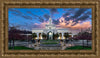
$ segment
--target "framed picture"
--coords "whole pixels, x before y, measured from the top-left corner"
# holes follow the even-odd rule
[[[78,58],[82,57],[84,58],[89,57],[95,58],[93,57],[99,58],[100,49],[99,44],[100,39],[99,38],[99,18],[100,20],[99,13],[99,0],[95,1],[89,0],[80,1],[66,0],[52,0],[48,1],[44,0],[35,1],[37,0],[30,1],[32,0],[25,1],[27,0],[11,1],[13,0],[6,1],[1,0],[1,4],[0,17],[0,39],[0,56],[1,58],[12,57],[17,57],[15,58],[22,57],[30,58],[35,57],[36,58],[44,57],[48,58],[52,57],[56,58],[55,57],[61,58],[62,57],[71,57],[71,58],[76,57]]]

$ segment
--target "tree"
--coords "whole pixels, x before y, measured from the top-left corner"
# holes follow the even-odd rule
[[[17,33],[18,30],[14,27],[10,27],[9,34],[10,45],[11,47],[11,40],[13,40],[13,50],[14,48],[14,44],[15,46],[14,41],[14,40],[19,39],[17,38],[21,36]]]
[[[25,33],[32,34],[31,33],[31,31],[20,30],[18,29],[14,26],[13,27],[9,27],[9,38],[10,48],[11,46],[11,41],[13,41],[13,48],[14,50],[15,40],[26,40],[26,35],[21,35],[23,34],[27,34]],[[31,35],[27,37],[29,38],[27,39],[31,40],[32,38],[32,36]]]
[[[57,32],[55,35],[54,33],[54,37],[56,40],[59,36],[59,34]]]
[[[36,33],[32,33],[32,38],[36,38],[37,36],[37,34]]]
[[[84,49],[84,40],[87,40],[87,48],[88,46],[88,40],[91,40],[92,38],[92,34],[87,32],[80,32],[82,33],[78,33],[78,36],[74,39],[76,39],[80,40],[78,39],[82,40],[83,47]]]
[[[92,38],[92,34],[87,32],[83,32],[85,33],[82,33],[84,40],[87,40],[87,48],[88,46],[88,40],[91,40]]]
[[[70,36],[68,32],[66,33],[64,33],[64,37],[66,38],[70,38],[68,37]]]
[[[43,32],[42,37],[46,39],[47,35],[44,33]]]

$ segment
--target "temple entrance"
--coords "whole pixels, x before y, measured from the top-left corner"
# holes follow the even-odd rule
[[[49,31],[47,34],[47,39],[53,40],[53,32]]]

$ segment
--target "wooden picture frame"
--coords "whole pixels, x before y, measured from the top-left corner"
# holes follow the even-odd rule
[[[100,38],[99,36],[100,30],[99,26],[100,27],[99,21],[100,17],[99,14],[100,16],[100,4],[99,2],[100,0],[94,0],[96,1],[90,0],[78,0],[80,1],[76,0],[77,1],[71,0],[49,0],[51,1],[43,0],[37,0],[39,1],[35,0],[6,0],[8,1],[4,0],[1,0],[0,3],[0,58],[4,58],[9,57],[7,58],[14,57],[12,58],[17,57],[15,58],[21,57],[25,58],[25,57],[29,58],[36,57],[34,58],[38,57],[36,58],[44,57],[42,58],[47,57],[45,58],[55,57],[53,58],[57,57],[59,58],[63,57],[67,58],[66,57],[74,58],[72,57],[82,58],[80,57],[87,58],[85,57],[89,58],[91,57],[92,58],[99,58],[100,56]],[[93,33],[92,36],[92,50],[68,50],[64,51],[66,50],[61,51],[55,50],[56,51],[50,50],[51,51],[43,50],[8,50],[8,8],[92,8],[92,30],[93,28],[92,33]]]

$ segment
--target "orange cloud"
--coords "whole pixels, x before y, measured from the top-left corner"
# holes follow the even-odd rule
[[[89,21],[85,21],[87,22],[79,23],[82,21],[78,21],[78,22],[76,25],[72,26],[72,25],[77,22],[73,22],[73,20],[66,21],[62,16],[59,20],[60,23],[57,25],[56,26],[60,28],[65,28],[78,29],[85,29],[91,27],[91,23],[90,25],[91,22]],[[67,24],[68,23],[70,24]]]
[[[92,26],[91,25],[90,23],[92,22],[88,21],[85,22],[81,23],[80,22],[82,21],[77,21],[79,22],[75,25],[73,26],[71,26],[77,22],[73,22],[73,20],[66,21],[62,16],[59,20],[60,23],[57,25],[56,24],[57,28],[63,29],[64,28],[68,30],[68,31],[74,33],[72,34],[76,34],[82,30],[80,29],[84,30]],[[74,18],[74,20],[75,20],[75,19]],[[68,23],[70,24],[67,24]]]
[[[83,29],[91,27],[91,24],[90,23],[92,22],[88,21],[87,22],[83,22],[82,24],[79,23],[72,27],[73,28],[77,28],[81,29],[82,28]]]
[[[38,26],[35,28],[45,28],[45,25],[49,23],[48,22],[44,22],[42,23],[38,24],[40,23],[34,23],[34,26]]]
[[[40,25],[38,23],[34,23],[34,25]]]
[[[39,25],[43,28],[45,28],[45,25],[49,23],[48,22],[44,22]]]

